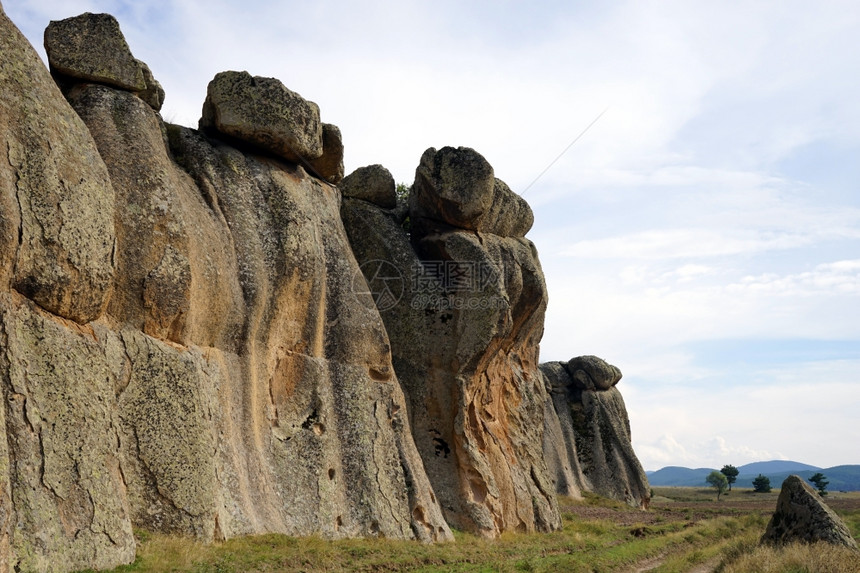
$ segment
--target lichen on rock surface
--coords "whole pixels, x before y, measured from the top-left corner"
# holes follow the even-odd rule
[[[112,257],[115,237],[113,223],[114,193],[107,170],[85,125],[68,105],[35,52],[5,15],[0,11],[0,154],[0,280],[0,288],[12,287],[52,313],[85,324],[101,315],[109,298],[114,269]]]

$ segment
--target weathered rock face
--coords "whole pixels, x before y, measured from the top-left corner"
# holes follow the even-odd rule
[[[508,530],[552,530],[560,525],[553,488],[542,454],[544,387],[537,364],[547,291],[533,244],[524,238],[474,232],[489,209],[495,182],[491,166],[474,150],[446,148],[439,151],[429,149],[421,159],[410,200],[411,237],[404,231],[397,212],[380,207],[372,189],[350,190],[343,202],[342,214],[353,248],[368,281],[373,298],[380,309],[391,341],[394,366],[408,397],[415,440],[448,521],[456,526],[491,537]],[[345,178],[350,184],[365,181],[363,172]]]
[[[98,341],[102,331],[82,325],[100,316],[107,304],[114,276],[114,194],[107,170],[85,125],[68,105],[34,51],[0,9],[0,173],[0,451],[0,570],[52,570],[55,560],[70,568],[105,567],[134,558],[134,543],[116,449],[116,417],[112,409],[114,392],[105,347]]]
[[[452,538],[410,432],[407,403],[392,366],[388,336],[376,307],[355,298],[353,279],[361,275],[340,220],[340,191],[296,166],[238,150],[191,129],[166,125],[136,89],[122,91],[108,81],[62,79],[66,100],[25,40],[0,12],[0,150],[8,156],[0,165],[0,570],[60,571],[113,566],[134,559],[133,526],[195,535],[206,540],[267,531],[337,537],[375,535],[431,541]]]
[[[622,376],[619,369],[594,356],[585,356],[572,359],[569,363],[551,362],[540,365],[551,397],[552,409],[547,402],[545,423],[553,433],[560,431],[563,440],[544,440],[545,454],[553,470],[558,494],[575,495],[578,490],[592,491],[604,496],[624,501],[633,506],[647,508],[650,500],[650,489],[647,478],[632,448],[629,420],[623,398],[615,386]]]
[[[0,81],[4,94],[0,102],[0,135],[2,139],[0,173],[0,288],[14,288],[53,314],[84,324],[99,316],[107,303],[114,271],[112,257],[114,245],[113,215],[114,195],[107,170],[85,126],[66,103],[36,54],[5,15],[0,15],[2,30],[0,41]]]
[[[775,511],[762,538],[762,543],[780,545],[796,542],[812,543],[821,541],[837,545],[842,545],[859,551],[857,542],[844,522],[823,501],[816,491],[799,476],[791,475],[783,482]]]
[[[572,418],[569,413],[568,389],[562,381],[568,379],[562,362],[550,362],[539,365],[544,378],[547,397],[544,404],[544,427],[543,450],[550,475],[555,483],[555,490],[558,494],[577,499],[581,498],[584,491],[592,491],[591,485],[582,472],[577,451],[577,441]],[[556,402],[561,413],[557,413]],[[551,381],[558,381],[555,385]]]

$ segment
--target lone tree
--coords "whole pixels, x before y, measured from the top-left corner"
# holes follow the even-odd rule
[[[769,478],[761,474],[760,474],[753,480],[752,484],[755,492],[760,493],[767,493],[771,491],[771,487]]]
[[[813,476],[809,478],[809,481],[815,485],[818,490],[819,496],[826,496],[827,494],[826,488],[829,482],[823,474],[817,471]]]
[[[717,501],[719,501],[721,496],[728,488],[728,481],[725,475],[718,471],[714,470],[707,476],[706,481],[709,485],[715,489],[717,493]]]
[[[729,492],[732,488],[732,484],[736,481],[739,471],[735,466],[731,465],[724,465],[720,471],[727,479]]]

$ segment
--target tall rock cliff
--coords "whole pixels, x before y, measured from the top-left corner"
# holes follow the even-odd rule
[[[113,16],[92,13],[50,24],[45,34],[49,70],[0,9],[0,573],[107,568],[135,559],[133,527],[189,535],[207,541],[266,531],[330,537],[377,536],[435,541],[452,540],[449,524],[492,538],[505,531],[549,531],[561,526],[555,492],[577,495],[586,488],[645,506],[644,478],[629,445],[629,425],[611,367],[593,361],[537,366],[548,293],[535,247],[525,236],[534,221],[530,207],[504,184],[482,156],[470,148],[428,149],[421,158],[409,196],[398,200],[392,175],[376,164],[343,177],[343,146],[338,128],[323,121],[318,107],[276,80],[236,71],[218,73],[209,85],[198,130],[165,123],[158,113],[166,95],[148,66],[134,57]]]
[[[376,308],[355,299],[353,277],[361,275],[340,220],[340,191],[301,166],[325,156],[322,143],[316,157],[283,158],[253,141],[212,129],[206,133],[163,123],[147,93],[147,81],[127,86],[111,77],[96,77],[89,46],[125,44],[110,17],[89,14],[52,26],[47,45],[54,80],[4,14],[0,19],[0,233],[0,443],[0,571],[23,570],[55,571],[113,565],[134,560],[133,526],[195,535],[205,540],[259,532],[341,536],[378,535],[433,541],[452,539],[410,432],[405,397],[392,367],[389,339]],[[92,39],[69,47],[57,29],[68,35]],[[145,77],[142,64],[129,56],[122,65],[137,70]],[[301,133],[322,140],[323,128]]]
[[[494,175],[492,168],[481,155],[469,148],[428,149],[421,159],[407,204],[394,209],[393,180],[377,166],[362,169],[344,179],[343,219],[354,250],[380,311],[391,341],[394,367],[409,399],[409,415],[416,443],[448,521],[458,527],[491,537],[505,531],[551,530],[561,526],[552,483],[542,456],[543,410],[546,395],[538,364],[538,351],[547,299],[546,287],[534,245],[523,236],[533,223],[530,207]]]

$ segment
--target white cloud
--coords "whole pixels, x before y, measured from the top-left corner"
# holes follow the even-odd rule
[[[561,252],[562,256],[603,259],[614,258],[637,259],[655,259],[709,257],[756,253],[765,251],[790,249],[808,245],[812,238],[788,232],[765,232],[753,230],[735,231],[706,230],[702,229],[660,229],[602,239],[578,241]]]
[[[785,275],[770,273],[754,276],[745,276],[738,282],[727,286],[727,291],[731,293],[752,292],[758,294],[788,296],[802,296],[835,294],[840,295],[860,295],[860,259],[818,264],[812,271]]]
[[[860,433],[855,414],[860,405],[860,385],[855,383],[860,371],[860,360],[804,363],[766,373],[749,371],[747,385],[727,387],[713,381],[709,387],[698,386],[672,387],[671,392],[678,396],[679,400],[666,400],[669,392],[657,390],[652,383],[644,383],[640,380],[628,380],[621,389],[630,412],[634,447],[644,467],[651,470],[668,465],[684,465],[690,467],[719,467],[772,459],[790,459],[823,467],[851,463],[857,456],[856,443],[860,443]],[[775,382],[765,385],[757,385],[751,382],[760,377]]]

